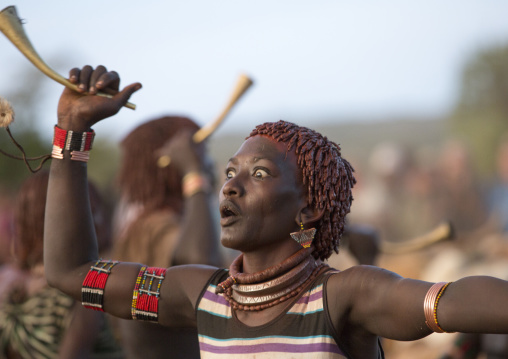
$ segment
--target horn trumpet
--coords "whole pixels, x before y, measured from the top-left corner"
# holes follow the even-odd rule
[[[27,36],[22,26],[22,21],[18,16],[15,6],[8,6],[0,12],[0,31],[20,50],[23,55],[43,73],[55,81],[67,87],[72,90],[77,91],[77,86],[51,69],[40,57],[35,50]],[[124,106],[133,110],[137,107],[133,104],[128,102]],[[97,95],[110,98],[113,96],[102,92],[98,92]]]
[[[210,136],[218,127],[223,121],[233,107],[253,83],[252,79],[245,75],[246,74],[241,74],[238,79],[235,87],[225,107],[218,117],[200,129],[194,134],[192,138],[195,143],[200,143]],[[164,155],[159,157],[157,163],[160,168],[166,167],[170,164],[171,160],[170,156]]]

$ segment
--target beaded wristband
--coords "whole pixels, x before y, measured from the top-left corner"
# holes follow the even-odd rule
[[[146,266],[142,266],[138,274],[133,292],[133,297],[131,309],[132,318],[136,320],[137,319],[136,314],[137,303],[139,295],[139,288],[144,274],[147,268]]]
[[[208,193],[211,191],[211,186],[208,177],[204,174],[196,171],[192,171],[185,175],[182,180],[182,192],[184,197],[188,198],[194,195],[199,192],[203,192]]]
[[[165,268],[150,267],[145,269],[147,267],[142,267],[138,275],[133,293],[132,310],[132,315],[133,319],[158,323],[158,306],[160,294],[160,289],[162,282],[165,278],[166,270]],[[151,290],[155,280],[157,280],[156,289]]]
[[[448,283],[444,282],[439,282],[431,286],[426,295],[424,301],[424,309],[426,324],[431,330],[437,333],[449,333],[442,329],[438,322],[437,317],[437,308],[439,300],[447,287],[451,282]]]
[[[52,157],[58,159],[63,159],[63,154],[64,150],[70,151],[71,156],[71,160],[86,162],[89,160],[89,153],[92,148],[93,140],[95,136],[95,132],[91,130],[87,132],[83,132],[67,131],[62,129],[55,125],[54,130],[54,135]]]
[[[102,261],[100,258],[90,269],[85,278],[82,285],[82,305],[87,308],[99,311],[103,311],[103,302],[105,285],[113,267],[120,262],[116,261]]]

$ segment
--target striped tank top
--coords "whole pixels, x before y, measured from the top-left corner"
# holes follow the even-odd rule
[[[221,294],[215,294],[216,285],[226,279],[228,275],[228,270],[219,270],[212,277],[198,300],[197,313],[197,324],[199,336],[201,359],[221,359],[232,358],[239,359],[254,358],[259,359],[278,358],[311,359],[345,359],[349,357],[338,347],[336,335],[324,305],[323,294],[323,285],[328,277],[326,272],[317,278],[311,286],[289,309],[270,322],[261,326],[249,327],[239,321],[234,315],[229,304]]]

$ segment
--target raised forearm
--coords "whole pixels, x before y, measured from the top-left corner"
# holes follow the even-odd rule
[[[130,96],[142,86],[137,83],[130,85],[118,93],[119,79],[117,72],[108,72],[104,66],[98,66],[95,70],[87,65],[82,70],[75,68],[70,71],[69,80],[78,85],[78,92],[64,89],[58,105],[58,123],[59,129],[56,133],[48,189],[45,218],[44,249],[44,261],[47,279],[50,284],[79,300],[81,284],[89,268],[90,262],[97,257],[97,247],[89,200],[86,165],[86,159],[93,135],[89,133],[84,136],[66,131],[74,131],[79,133],[88,132],[95,123],[117,113]],[[97,90],[107,90],[116,94],[111,99],[98,96],[83,95],[84,93],[95,94]]]
[[[66,158],[62,160],[53,159],[51,166],[46,207],[44,243],[44,260],[47,279],[50,285],[54,286],[77,299],[81,296],[81,284],[90,266],[90,262],[97,258],[97,245],[89,201],[86,163]]]
[[[171,165],[182,175],[182,196],[184,200],[184,206],[178,240],[172,264],[201,264],[220,265],[218,237],[218,232],[216,226],[217,221],[213,214],[219,208],[212,208],[214,195],[213,181],[214,177],[212,163],[206,154],[206,150],[203,144],[197,144],[192,140],[192,131],[181,131],[171,138],[160,150],[161,154],[169,155],[172,160]]]

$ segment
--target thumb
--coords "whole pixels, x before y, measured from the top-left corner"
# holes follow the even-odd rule
[[[138,83],[134,83],[127,86],[121,91],[114,95],[113,98],[116,102],[121,104],[122,106],[125,105],[133,93],[137,91],[142,88],[142,87],[141,83],[137,82]]]

